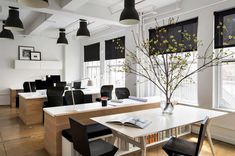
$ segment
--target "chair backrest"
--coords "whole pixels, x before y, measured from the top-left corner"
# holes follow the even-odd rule
[[[86,126],[85,126],[80,123],[75,119],[73,118],[69,118],[70,125],[71,129],[72,138],[73,142],[73,145],[74,149],[82,155],[84,156],[88,156],[92,155],[90,153],[90,149],[89,145],[87,129]]]
[[[62,106],[63,104],[63,99],[64,87],[48,87],[47,92],[48,105],[47,107]]]
[[[23,84],[24,92],[36,92],[36,86],[35,82],[24,82]]]
[[[113,85],[103,85],[101,88],[101,97],[104,96],[108,97],[108,100],[111,100],[112,99],[112,95]]]
[[[75,82],[74,81],[73,86],[75,89],[80,89],[81,87],[81,82]]]
[[[202,147],[205,136],[206,131],[209,119],[209,117],[206,117],[201,123],[199,134],[197,144],[196,149],[195,153],[196,152],[195,154],[196,156],[199,155],[201,148]]]
[[[62,82],[56,82],[55,85],[57,87],[64,87],[65,88],[67,83],[64,81]]]
[[[48,85],[47,87],[47,82],[45,81],[39,80],[35,80],[36,88],[38,90],[47,89]]]
[[[77,104],[83,104],[84,102],[84,93],[80,90],[74,90],[72,91],[66,91],[65,94],[65,100],[67,105],[73,105],[73,99],[72,99],[74,96],[74,103]],[[73,92],[73,96],[72,94]]]
[[[130,95],[129,89],[125,87],[123,88],[115,88],[115,92],[117,99],[124,99],[129,97]]]

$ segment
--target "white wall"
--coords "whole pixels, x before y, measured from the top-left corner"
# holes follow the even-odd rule
[[[40,51],[41,52],[42,60],[53,60],[62,61],[63,56],[62,53],[62,49],[60,46],[56,45],[56,41],[57,40],[43,37],[23,37],[15,36],[15,40],[0,40],[0,76],[1,74],[0,83],[0,105],[6,105],[10,104],[9,88],[23,88],[23,82],[25,81],[29,81],[37,79],[41,79],[41,77],[47,75],[58,74],[63,76],[63,74],[62,70],[26,70],[14,69],[14,60],[18,60],[18,47],[19,45],[24,46],[34,46],[36,51]]]
[[[79,40],[74,39],[70,38],[69,40],[69,44],[68,45],[64,47],[64,70],[65,80],[68,82],[77,81],[81,79],[81,73],[82,69],[81,64],[81,57],[82,55],[80,49],[80,45]]]

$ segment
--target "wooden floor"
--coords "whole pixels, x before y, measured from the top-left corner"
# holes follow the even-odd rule
[[[0,156],[49,156],[48,153],[44,150],[43,145],[44,130],[43,125],[26,126],[22,123],[18,117],[18,109],[11,109],[10,107],[2,106],[0,108]],[[217,156],[235,156],[235,146],[225,143],[218,141],[214,141],[214,144],[216,151]],[[167,156],[161,148],[161,145],[150,149],[148,149],[147,156]],[[209,156],[211,155],[209,146],[206,140],[203,146],[202,150],[200,154],[202,156]],[[192,141],[196,141],[196,136],[192,135],[184,137],[187,139]],[[138,156],[141,154],[137,151],[136,153],[127,155],[130,156]]]

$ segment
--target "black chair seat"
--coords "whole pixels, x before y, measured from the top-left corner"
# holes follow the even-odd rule
[[[89,139],[94,138],[101,136],[112,134],[111,128],[110,130],[108,127],[107,127],[97,123],[96,124],[88,125],[87,128],[88,137]]]
[[[90,139],[106,135],[112,134],[111,128],[110,130],[108,127],[107,127],[97,123],[97,124],[88,125],[87,127],[88,139]],[[68,140],[71,142],[72,142],[72,133],[70,128],[68,129],[64,129],[62,132],[62,136],[63,136]]]
[[[164,150],[173,152],[174,153],[180,155],[193,156],[195,153],[196,149],[196,145],[197,143],[187,141],[173,137],[163,146],[163,148]]]
[[[77,119],[71,118],[69,118],[69,120],[71,128],[73,144],[74,149],[80,154],[84,156],[115,156],[113,155],[117,152],[118,148],[109,143],[104,141],[100,139],[92,141],[89,141],[88,134],[88,127],[93,127],[88,125],[83,125],[83,124],[78,122]]]
[[[66,138],[68,141],[72,142],[73,141],[72,138],[72,133],[70,128],[68,129],[66,129],[62,130],[62,136]]]
[[[114,156],[116,152],[119,149],[111,144],[106,144],[108,143],[103,140],[100,139],[95,141],[90,142],[89,147],[90,145],[90,150],[91,156]]]
[[[206,129],[209,119],[207,116],[201,123],[200,130],[199,129],[199,134],[197,143],[191,142],[177,138],[173,137],[162,147],[164,151],[168,154],[168,156],[182,155],[187,156],[198,156],[200,152],[201,148],[203,144],[204,139],[206,131]]]

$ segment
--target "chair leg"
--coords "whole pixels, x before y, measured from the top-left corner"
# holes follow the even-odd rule
[[[211,137],[210,129],[211,125],[211,119],[210,119],[207,126],[206,132],[208,139],[211,150],[213,156],[215,156],[215,151],[213,143]]]

